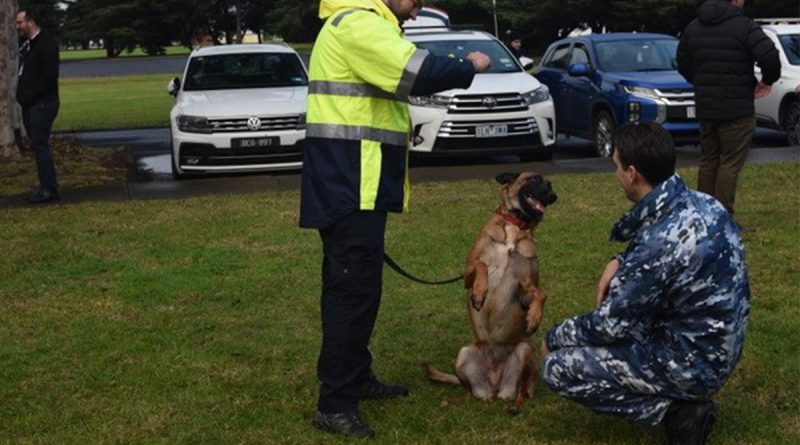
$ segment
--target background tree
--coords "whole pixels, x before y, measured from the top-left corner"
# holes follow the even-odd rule
[[[15,14],[17,10],[17,1],[3,1],[0,5],[0,159],[9,157],[16,154],[14,133],[14,129],[19,127],[19,116],[15,97],[17,74],[18,39],[15,24]]]

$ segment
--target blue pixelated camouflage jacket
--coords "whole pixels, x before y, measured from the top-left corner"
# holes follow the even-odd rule
[[[618,257],[621,263],[611,282],[608,296],[600,307],[584,315],[569,319],[548,331],[546,339],[550,350],[580,346],[622,346],[633,341],[643,346],[648,353],[641,360],[650,371],[674,383],[688,394],[703,396],[718,390],[730,374],[741,356],[750,304],[750,292],[742,242],[738,229],[725,209],[712,197],[688,189],[680,176],[674,175],[655,187],[612,227],[611,241],[630,241],[625,252]]]

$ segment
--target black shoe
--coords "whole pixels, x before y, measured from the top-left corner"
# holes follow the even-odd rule
[[[716,409],[712,401],[700,401],[696,402],[688,401],[674,401],[664,419],[668,443],[671,445],[701,445],[705,444],[713,425],[716,415]]]
[[[27,203],[35,204],[51,202],[56,202],[60,200],[59,192],[55,192],[48,190],[40,190],[35,194],[26,198]]]
[[[360,400],[375,399],[385,399],[402,396],[404,397],[409,395],[409,391],[407,387],[403,385],[388,385],[378,380],[372,375],[363,386],[362,385]]]
[[[348,436],[365,438],[374,436],[375,432],[362,420],[358,412],[347,412],[324,414],[316,410],[312,420],[313,425],[317,428],[325,431],[344,434]]]

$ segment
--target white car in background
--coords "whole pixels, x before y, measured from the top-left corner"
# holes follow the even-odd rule
[[[173,176],[177,178],[192,174],[268,171],[299,169],[302,164],[302,147],[305,136],[306,102],[308,82],[307,70],[298,54],[286,45],[274,44],[245,44],[198,48],[189,55],[182,81],[176,77],[167,86],[168,92],[176,98],[170,114]]]
[[[800,84],[800,19],[762,19],[758,20],[767,36],[772,39],[779,51],[781,64],[781,78],[773,84],[771,93],[765,97],[755,101],[757,121],[759,126],[777,129],[787,132],[790,144],[794,146],[800,146],[800,99],[797,93],[797,89]]]
[[[479,155],[518,154],[525,160],[550,158],[556,135],[555,109],[548,88],[528,73],[522,65],[499,40],[487,33],[478,31],[457,31],[419,28],[405,34],[406,39],[435,55],[459,58],[465,58],[470,52],[481,51],[491,58],[491,69],[476,75],[470,88],[449,90],[429,96],[409,98],[412,129],[410,148],[412,152],[439,155]]]

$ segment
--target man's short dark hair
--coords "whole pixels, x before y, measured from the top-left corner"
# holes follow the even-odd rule
[[[21,13],[25,13],[25,19],[28,21],[32,21],[39,25],[41,24],[41,14],[34,8],[20,8],[17,12],[17,14]]]
[[[39,8],[34,5],[29,6],[24,3],[32,3],[30,2],[20,2],[19,9],[17,10],[17,14],[24,12],[25,14],[25,20],[33,20],[33,22],[40,26],[42,25],[42,12]]]
[[[619,153],[619,159],[624,169],[632,164],[652,187],[672,176],[675,170],[675,148],[670,134],[660,125],[654,122],[630,122],[622,125],[614,132],[612,140],[613,150]]]

